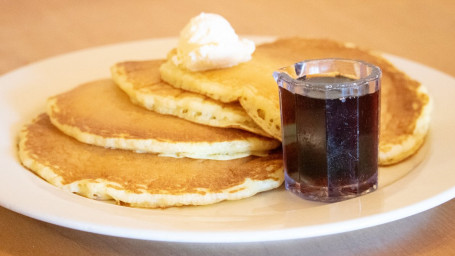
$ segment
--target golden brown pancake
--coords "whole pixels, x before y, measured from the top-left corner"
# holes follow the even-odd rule
[[[132,102],[136,104],[159,113],[173,115],[197,123],[218,127],[225,127],[241,129],[265,136],[271,137],[252,120],[238,102],[224,103],[212,99],[206,96],[176,88],[168,84],[161,80],[159,69],[164,60],[150,60],[148,61],[132,61],[117,63],[111,67],[112,79],[124,92],[128,94]]]
[[[230,68],[213,70],[201,72],[192,72],[173,64],[171,58],[175,53],[175,49],[168,54],[168,60],[159,68],[162,79],[176,87],[202,94],[224,102],[230,102],[239,101],[242,106],[258,125],[277,139],[281,139],[281,126],[278,91],[277,85],[272,76],[273,72],[279,68],[307,59],[330,58],[334,57],[364,60],[378,66],[382,69],[381,118],[379,161],[381,165],[393,164],[402,160],[416,152],[422,144],[429,128],[431,104],[429,96],[422,85],[409,77],[386,60],[378,55],[354,46],[323,39],[286,38],[257,46],[251,61]]]
[[[270,150],[277,147],[280,143],[273,139],[267,138],[237,129],[218,128],[198,124],[181,119],[174,116],[160,114],[132,104],[126,94],[122,91],[110,80],[106,79],[84,84],[72,90],[50,98],[47,105],[47,112],[53,124],[66,134],[86,143],[111,148],[127,149],[142,152],[151,152],[158,153],[163,156],[186,157],[208,159],[230,159],[252,155],[264,155]]]
[[[24,166],[28,168],[50,183],[65,190],[90,198],[106,200],[113,199],[119,204],[140,207],[165,207],[185,205],[199,205],[210,204],[226,200],[235,200],[251,196],[257,193],[279,187],[283,180],[281,152],[276,152],[266,157],[256,157],[252,156],[228,161],[204,160],[184,158],[178,158],[160,157],[154,154],[139,154],[131,151],[110,149],[82,143],[62,133],[51,124],[47,115],[42,114],[22,129],[19,142],[19,156]]]

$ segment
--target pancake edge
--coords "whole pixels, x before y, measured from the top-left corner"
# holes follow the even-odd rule
[[[60,123],[53,114],[59,110],[55,106],[56,97],[52,97],[47,100],[47,112],[52,124],[65,134],[76,139],[81,142],[102,147],[114,149],[124,149],[134,151],[138,153],[154,153],[163,156],[180,158],[185,157],[197,159],[228,160],[235,159],[251,155],[258,156],[263,156],[267,155],[269,151],[277,148],[280,144],[278,141],[270,139],[266,141],[251,137],[244,140],[235,140],[226,142],[217,142],[209,143],[205,142],[193,143],[179,142],[175,143],[158,140],[153,138],[145,139],[138,139],[115,137],[111,137],[107,138],[102,136],[83,131],[77,127]]]

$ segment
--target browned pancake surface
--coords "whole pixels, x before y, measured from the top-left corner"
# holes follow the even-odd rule
[[[116,87],[111,80],[107,79],[84,84],[68,92],[60,94],[55,97],[57,109],[53,113],[52,117],[56,119],[59,123],[74,126],[85,132],[89,132],[106,137],[116,137],[140,139],[154,138],[163,141],[213,142],[226,141],[236,139],[244,139],[248,137],[260,137],[240,130],[216,128],[197,124],[172,116],[159,114],[142,108],[132,104],[126,94]]]
[[[128,193],[131,198],[131,202],[122,202],[128,204],[135,201],[134,194],[169,195],[228,193],[234,194],[243,190],[248,190],[249,186],[241,187],[235,191],[225,192],[233,187],[241,185],[248,179],[258,182],[269,180],[274,184],[267,189],[279,186],[282,181],[282,169],[281,152],[276,152],[266,157],[248,157],[227,161],[205,160],[198,160],[186,158],[177,158],[160,157],[154,154],[140,154],[129,151],[109,149],[81,143],[74,139],[63,134],[51,124],[47,115],[42,114],[31,124],[24,128],[21,135],[20,150],[21,159],[27,167],[31,168],[46,179],[50,176],[60,176],[60,184],[53,184],[61,187],[75,182],[84,181],[88,183],[98,184]],[[156,202],[155,206],[170,206],[163,202]],[[36,162],[49,169],[37,168],[37,167]],[[253,188],[253,194],[259,192]],[[202,200],[199,204],[205,204]]]
[[[72,90],[50,98],[48,102],[48,113],[53,124],[65,133],[83,142],[108,147],[159,153],[170,155],[183,156],[198,158],[217,158],[222,157],[229,159],[246,155],[257,152],[265,152],[279,146],[279,142],[275,140],[237,129],[220,128],[197,124],[174,116],[159,114],[135,105],[131,103],[127,95],[122,91],[110,80],[106,79],[84,84]]]

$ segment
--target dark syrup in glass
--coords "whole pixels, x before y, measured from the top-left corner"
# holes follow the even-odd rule
[[[338,201],[338,198],[347,198],[373,191],[377,188],[379,109],[380,95],[379,91],[361,96],[330,99],[321,99],[295,94],[280,86],[280,94],[283,129],[287,129],[291,133],[283,139],[283,145],[286,176],[288,189],[303,193],[305,198],[319,200],[324,197],[329,201]],[[301,77],[306,81],[332,83],[349,82],[354,80],[343,76],[333,76]]]

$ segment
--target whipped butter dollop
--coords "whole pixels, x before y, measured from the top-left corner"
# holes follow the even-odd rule
[[[171,58],[175,65],[184,67],[192,71],[201,71],[222,68],[231,67],[243,62],[249,61],[255,49],[255,45],[253,41],[239,38],[228,21],[218,14],[206,13],[203,13],[191,19],[181,32],[177,48],[177,53]]]

